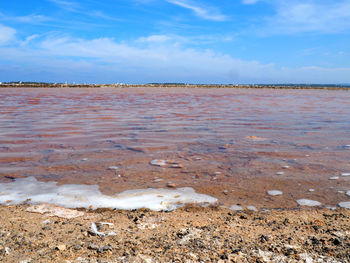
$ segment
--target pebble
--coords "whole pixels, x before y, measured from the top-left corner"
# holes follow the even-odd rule
[[[269,190],[267,193],[272,196],[282,195],[284,193],[282,191],[276,190]]]
[[[80,161],[87,161],[88,159],[89,158],[84,158]]]
[[[156,178],[155,177],[154,182],[160,182],[164,180],[160,178]]]
[[[340,190],[337,192],[343,194],[345,192],[341,190]]]
[[[116,170],[120,168],[117,166],[111,166],[107,168],[110,170]]]
[[[333,176],[335,177],[330,177],[329,180],[338,180],[340,178],[337,176]]]
[[[284,175],[284,172],[277,172],[276,175]]]
[[[309,192],[314,192],[316,190],[314,189],[308,189]]]
[[[224,190],[223,192],[226,196],[228,194],[228,190]]]
[[[62,244],[60,246],[59,244],[56,248],[57,250],[62,251],[66,250],[66,245]]]
[[[317,206],[321,205],[321,203],[317,201],[306,199],[300,199],[296,201],[298,202],[297,203],[302,206]]]
[[[345,177],[350,176],[350,173],[342,173],[341,176]]]
[[[350,190],[346,192],[346,195],[350,196]]]
[[[283,169],[287,169],[291,167],[287,165],[282,167]]]
[[[233,205],[229,208],[234,211],[239,211],[243,210],[242,206],[238,205]]]
[[[168,182],[166,186],[170,188],[176,188],[176,184],[171,182]]]

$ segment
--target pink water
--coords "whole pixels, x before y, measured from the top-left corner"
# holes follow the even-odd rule
[[[350,91],[334,90],[213,89],[155,88],[35,89],[4,89],[0,90],[0,182],[11,181],[14,177],[34,176],[40,180],[53,180],[61,183],[97,184],[104,193],[111,194],[128,189],[153,187],[158,188],[165,187],[169,182],[176,187],[190,186],[201,192],[217,197],[225,205],[235,204],[254,205],[259,208],[284,207],[297,207],[295,200],[305,198],[319,201],[326,205],[335,205],[341,201],[349,201],[350,197],[338,191],[350,191],[350,177],[341,177],[341,173],[350,171],[350,137]],[[177,162],[179,168],[151,166],[150,160],[161,159]],[[267,190],[279,190],[283,192],[283,196],[273,197],[268,195]],[[328,180],[334,176],[340,176],[339,180]],[[111,166],[119,166],[117,170],[107,169]],[[276,172],[285,172],[281,176]],[[310,187],[316,191],[310,192]]]

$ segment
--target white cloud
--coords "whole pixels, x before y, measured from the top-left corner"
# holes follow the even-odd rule
[[[14,39],[16,32],[17,31],[13,28],[5,26],[0,24],[0,44],[5,44]]]
[[[190,10],[194,12],[195,15],[201,18],[208,20],[219,21],[223,21],[228,20],[226,16],[221,14],[217,11],[207,7],[204,7],[196,5],[185,0],[168,0],[166,1],[170,3]]]
[[[0,66],[0,79],[8,78],[12,74],[16,76],[28,76],[28,80],[63,81],[90,82],[129,82],[133,83],[148,82],[181,82],[204,83],[344,83],[350,83],[350,68],[322,68],[317,66],[298,68],[288,68],[278,67],[273,64],[264,64],[257,61],[247,61],[209,50],[202,50],[185,47],[172,41],[162,41],[167,39],[166,35],[144,37],[144,44],[138,40],[130,42],[117,42],[110,38],[87,39],[53,36],[42,39],[37,39],[32,45],[12,48],[0,48],[0,55],[4,60],[11,61],[11,65],[16,65],[15,70],[8,66]]]

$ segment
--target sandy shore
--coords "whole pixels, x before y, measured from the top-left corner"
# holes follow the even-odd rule
[[[335,210],[317,209],[273,211],[268,213],[248,212],[236,212],[223,208],[202,208],[188,207],[169,212],[154,212],[149,210],[121,211],[100,210],[96,211],[72,211],[80,216],[71,219],[26,211],[34,207],[28,205],[0,206],[0,262],[7,262],[350,262],[350,210],[339,209]],[[92,226],[94,222],[96,226],[95,233]]]

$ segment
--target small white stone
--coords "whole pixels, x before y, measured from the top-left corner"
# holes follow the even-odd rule
[[[160,178],[156,178],[155,180],[154,178],[154,182],[160,182],[164,180]]]
[[[346,192],[346,195],[350,196],[350,190]]]
[[[280,171],[281,172],[277,172],[276,175],[284,175],[284,172]]]
[[[337,205],[339,205],[339,207],[350,209],[350,202],[341,202]]]
[[[341,176],[345,177],[350,176],[350,173],[342,173]]]
[[[282,193],[284,192],[277,190],[269,190],[267,193],[272,196],[276,196],[284,194]]]
[[[317,206],[321,205],[321,203],[317,201],[306,199],[300,199],[296,201],[298,202],[297,203],[302,206]]]
[[[43,221],[42,224],[50,224],[51,223],[50,219],[47,219]]]
[[[329,180],[338,180],[340,178],[337,176],[333,176],[335,177],[330,177]]]
[[[283,169],[287,169],[291,167],[287,165],[282,167]]]
[[[166,165],[166,161],[165,160],[161,160],[155,159],[156,160],[152,160],[150,163],[151,165],[158,166],[165,166]]]
[[[247,209],[253,211],[258,212],[258,209],[254,206],[247,206]]]
[[[215,173],[216,175],[220,175],[222,173],[220,171],[216,171]]]
[[[340,190],[337,192],[343,194],[345,192],[341,190]]]
[[[229,208],[234,211],[239,211],[243,210],[242,206],[238,205],[233,205]]]
[[[89,158],[84,158],[80,161],[87,161],[88,159]]]
[[[120,168],[117,166],[111,166],[107,168],[110,170],[116,170]]]
[[[312,192],[316,191],[314,190],[316,189],[310,189],[307,191]]]

